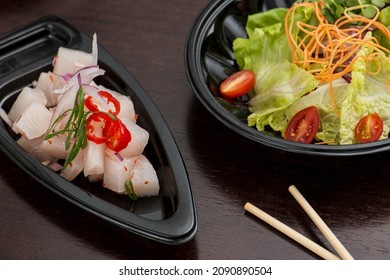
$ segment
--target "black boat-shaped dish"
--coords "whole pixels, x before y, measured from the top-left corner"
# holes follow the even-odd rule
[[[57,194],[82,208],[110,222],[135,234],[160,242],[170,244],[180,244],[189,241],[195,234],[197,227],[197,222],[195,206],[187,173],[183,160],[174,139],[161,114],[143,89],[121,64],[99,45],[99,66],[107,72],[97,81],[103,85],[130,97],[139,116],[138,124],[149,132],[149,142],[144,152],[156,170],[160,183],[160,192],[157,197],[141,198],[134,202],[128,196],[120,195],[89,182],[82,176],[78,177],[71,183],[29,155],[16,143],[17,137],[10,131],[5,123],[0,122],[0,148],[4,153],[27,173],[39,182]],[[40,73],[51,69],[51,63],[60,46],[90,52],[92,43],[91,39],[59,18],[55,17],[45,17],[4,35],[0,36],[0,105],[7,113],[17,96],[23,87],[31,85],[33,81],[37,79]]]

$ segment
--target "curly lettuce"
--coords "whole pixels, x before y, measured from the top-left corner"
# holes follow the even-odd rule
[[[375,112],[380,115],[384,123],[384,127],[381,139],[387,138],[390,130],[390,93],[386,85],[386,81],[390,75],[390,60],[383,55],[377,55],[374,60],[368,58],[373,52],[372,47],[364,46],[357,54],[357,59],[354,64],[351,83],[348,87],[346,97],[342,104],[340,116],[340,144],[351,144],[355,143],[354,138],[354,129],[357,123],[362,117]],[[371,36],[369,32],[366,36]]]
[[[319,114],[320,122],[318,133],[316,135],[316,140],[333,145],[334,144],[340,144],[340,138],[339,134],[340,128],[340,118],[338,113],[341,109],[342,104],[346,97],[346,89],[349,84],[343,78],[339,78],[332,83],[334,102],[332,99],[332,95],[330,91],[330,86],[328,83],[322,84],[316,89],[309,94],[302,97],[289,107],[286,111],[286,115],[287,119],[291,119],[295,114],[301,110],[311,106],[316,106]]]
[[[283,135],[289,121],[298,111],[313,105],[317,107],[320,118],[320,126],[315,140],[331,144],[355,144],[354,130],[357,123],[362,117],[375,112],[380,115],[384,123],[384,129],[381,139],[387,138],[390,131],[390,92],[387,84],[390,76],[390,60],[385,54],[373,49],[369,44],[362,46],[356,57],[351,75],[351,83],[347,83],[344,79],[340,78],[332,82],[332,89],[329,84],[322,84],[311,74],[292,63],[292,56],[287,39],[284,24],[288,9],[278,8],[249,16],[246,28],[249,38],[237,38],[233,43],[233,49],[236,60],[240,68],[252,70],[256,76],[256,80],[254,88],[250,94],[249,108],[250,114],[247,119],[248,126],[255,126],[260,132],[269,127]],[[299,7],[294,15],[294,20],[313,25],[313,9],[308,7]],[[388,38],[375,31],[366,33],[366,40],[378,40],[384,48],[389,44]],[[381,20],[385,26],[389,26],[389,8],[381,10]],[[293,23],[292,36],[300,36],[297,25]],[[375,59],[371,58],[375,53]]]
[[[255,126],[260,131],[264,130],[266,126],[270,126],[273,130],[283,132],[287,126],[288,120],[286,117],[285,110],[298,99],[314,89],[317,86],[318,82],[311,74],[293,64],[291,52],[285,35],[284,22],[287,11],[285,8],[277,8],[261,13],[252,15],[248,17],[247,28],[248,38],[237,38],[232,45],[236,60],[241,69],[248,69],[253,71],[256,76],[256,80],[254,88],[250,95],[249,109],[251,113],[248,118],[248,126]],[[302,8],[294,19],[297,21],[308,22],[311,17],[312,9],[306,8]]]
[[[291,53],[289,50],[288,43],[286,38],[283,24],[287,11],[285,8],[277,8],[261,13],[250,15],[248,18],[246,29],[249,38],[238,38],[233,41],[233,49],[236,60],[241,69],[249,69],[256,73],[264,65],[278,63],[284,61],[291,61]]]
[[[318,82],[310,73],[287,61],[277,64],[271,64],[264,66],[260,70],[256,72],[256,80],[254,88],[255,95],[249,100],[249,108],[252,113],[248,118],[248,124],[251,126],[255,125],[259,131],[264,130],[266,126],[270,126],[273,130],[282,132],[283,134],[289,120],[286,115],[285,110],[300,98],[312,90],[317,86]]]

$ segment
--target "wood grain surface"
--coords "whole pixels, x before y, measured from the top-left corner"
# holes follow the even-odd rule
[[[3,2],[0,11],[0,33],[6,33],[46,15],[56,15],[86,34],[98,33],[98,42],[121,62],[144,88],[163,115],[179,147],[188,171],[198,215],[198,229],[194,239],[182,245],[165,245],[131,234],[100,219],[64,200],[29,177],[4,154],[0,153],[0,259],[230,259],[318,259],[318,257],[244,210],[243,205],[248,201],[334,253],[333,249],[288,191],[290,185],[295,184],[355,259],[390,259],[390,194],[389,190],[390,160],[388,152],[356,157],[318,157],[284,152],[258,144],[239,135],[222,124],[206,110],[196,97],[186,77],[184,55],[186,38],[196,18],[210,1],[206,0],[190,1],[181,0],[161,1],[107,0],[97,1],[87,0],[54,2],[47,0],[32,1],[18,0]]]

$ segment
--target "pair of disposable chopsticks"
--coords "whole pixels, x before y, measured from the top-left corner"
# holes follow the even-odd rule
[[[244,209],[275,228],[321,257],[328,260],[336,260],[340,258],[296,231],[279,221],[260,209],[248,202],[245,204]],[[305,199],[294,185],[293,185],[288,188],[289,191],[313,221],[336,251],[340,255],[341,259],[348,260],[352,260],[354,259],[329,228],[321,218]]]

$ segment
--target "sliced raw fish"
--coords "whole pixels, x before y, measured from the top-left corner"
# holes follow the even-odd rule
[[[47,99],[44,92],[40,89],[37,88],[25,87],[20,93],[14,103],[10,111],[9,112],[9,117],[12,121],[16,121],[27,108],[30,104],[34,102],[39,103],[45,106],[47,102]]]
[[[118,101],[119,101],[121,105],[121,109],[118,115],[118,118],[123,119],[128,119],[134,122],[136,122],[136,116],[133,103],[130,98],[130,97],[123,95],[119,95],[117,96],[116,97]]]
[[[23,112],[19,117],[13,124],[12,129],[17,133],[24,135],[29,139],[33,139],[41,136],[45,134],[50,124],[52,116],[52,112],[40,103],[36,102],[32,102]]]
[[[131,173],[131,181],[133,186],[133,190],[138,197],[157,196],[159,192],[159,181],[155,170],[152,165],[149,161],[144,155],[141,155],[136,158],[135,162],[134,167]]]
[[[92,66],[81,69],[73,75],[69,75],[65,84],[60,88],[53,89],[53,95],[62,95],[58,103],[57,107],[64,108],[68,108],[70,104],[74,105],[76,95],[81,89],[85,99],[85,90],[89,91],[91,87],[96,89],[95,83],[93,81],[94,78],[98,76],[102,75],[106,72],[98,67],[100,66]],[[68,109],[61,109],[62,112]],[[60,101],[64,99],[64,97],[66,101]]]
[[[43,141],[43,136],[37,138],[31,139],[29,139],[25,136],[23,135],[18,139],[17,143],[27,152],[35,158],[39,160],[41,162],[53,162],[57,161],[57,158],[50,155],[43,151],[40,146]]]
[[[84,150],[82,150],[80,149],[76,157],[70,162],[66,168],[62,170],[61,175],[62,176],[68,180],[71,181],[75,179],[80,173],[82,173],[84,166]]]
[[[97,144],[91,141],[88,141],[86,148],[84,150],[84,174],[86,177],[90,175],[96,174],[99,175],[104,173],[104,166],[105,166],[104,162],[106,146],[103,144]]]
[[[65,148],[66,138],[67,138],[67,134],[59,134],[47,140],[44,140],[40,145],[40,149],[44,152],[52,156],[60,159],[64,159],[68,156],[68,152]]]
[[[62,115],[63,115],[67,112],[65,111],[71,110],[73,109],[78,88],[74,86],[64,93],[58,104],[54,109],[54,111],[50,126],[51,127],[56,120]],[[56,127],[53,131],[57,131]],[[69,117],[70,113],[69,115],[68,113],[68,119]],[[58,129],[58,125],[56,126]]]
[[[124,159],[105,157],[105,169],[103,182],[103,186],[117,193],[126,193],[125,185],[126,181],[130,179],[131,173],[134,166],[135,157]]]
[[[60,47],[56,56],[53,63],[54,65],[53,73],[60,75],[66,75],[73,74],[85,67],[93,65],[94,61],[94,56],[91,54],[82,51],[76,50]]]
[[[51,72],[42,72],[39,77],[35,85],[35,87],[40,89],[44,92],[47,99],[47,102],[46,107],[52,107],[57,105],[59,101],[59,100],[62,96],[62,94],[54,94],[54,91],[64,87],[66,81],[65,80],[62,76],[55,74]]]

